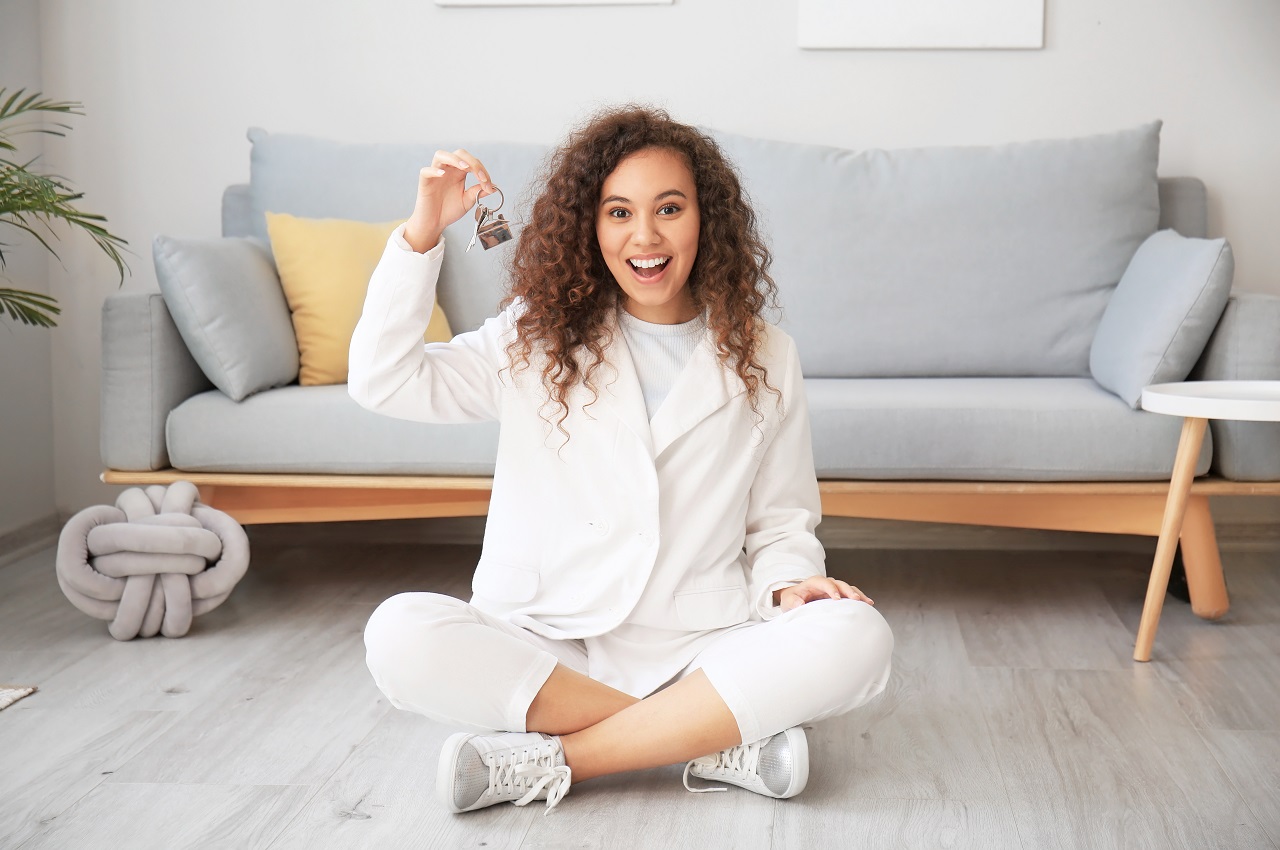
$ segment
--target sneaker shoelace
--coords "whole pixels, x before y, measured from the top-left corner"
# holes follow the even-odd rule
[[[504,792],[504,796],[513,796],[523,790],[525,794],[513,802],[517,806],[523,806],[534,800],[539,793],[545,789],[547,793],[547,813],[559,803],[568,792],[571,781],[571,770],[567,765],[551,765],[549,755],[532,761],[524,760],[508,764],[493,763],[490,767],[490,793],[495,795]]]
[[[726,786],[716,786],[705,788],[693,788],[689,783],[690,770],[696,765],[704,769],[705,778],[734,775],[752,775],[756,773],[762,741],[748,744],[741,744],[716,753],[687,762],[684,774],[684,784],[687,790],[696,793],[727,790]]]

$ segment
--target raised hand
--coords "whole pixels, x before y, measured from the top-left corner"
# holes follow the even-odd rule
[[[443,230],[466,214],[479,199],[497,191],[497,187],[491,182],[487,171],[480,161],[463,149],[452,152],[437,150],[430,166],[421,169],[414,211],[405,228],[405,238],[414,251],[425,252],[438,245]],[[478,182],[469,188],[465,186],[468,174],[473,174]]]

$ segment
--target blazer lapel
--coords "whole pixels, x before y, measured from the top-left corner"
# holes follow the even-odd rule
[[[708,329],[650,423],[655,458],[679,438],[738,395],[746,392],[746,387],[737,374],[725,368],[718,359],[712,330]]]

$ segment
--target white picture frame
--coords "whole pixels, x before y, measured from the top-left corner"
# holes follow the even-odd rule
[[[448,7],[540,6],[643,5],[672,5],[675,0],[435,0],[436,5]]]
[[[816,49],[1039,49],[1044,47],[1044,0],[881,0],[799,0],[798,43],[801,48]]]

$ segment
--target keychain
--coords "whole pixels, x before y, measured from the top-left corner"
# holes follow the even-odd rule
[[[499,197],[499,204],[495,207],[486,207],[477,199],[475,211],[476,225],[473,235],[466,249],[468,253],[479,238],[483,248],[487,250],[512,239],[513,235],[510,228],[510,222],[502,215],[497,212],[503,205],[505,199],[503,193],[495,185],[495,189]]]

